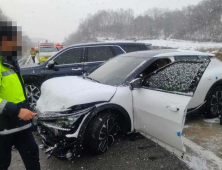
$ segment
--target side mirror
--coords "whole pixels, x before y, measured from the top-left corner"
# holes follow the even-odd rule
[[[142,79],[140,78],[136,78],[138,79],[135,79],[131,81],[129,86],[130,90],[138,89],[142,87]]]
[[[47,68],[50,69],[54,68],[55,64],[54,60],[50,60],[47,65]]]

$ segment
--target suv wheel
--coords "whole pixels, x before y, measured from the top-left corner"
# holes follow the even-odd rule
[[[222,114],[222,87],[216,87],[210,94],[207,100],[207,111],[206,116],[209,118],[215,118]]]
[[[91,154],[100,154],[104,153],[110,148],[113,143],[118,131],[118,126],[117,119],[115,114],[109,111],[110,112],[104,112],[99,115],[90,122],[86,130],[85,137],[85,147],[87,152]]]
[[[27,95],[30,107],[32,111],[34,111],[36,106],[37,101],[39,98],[41,93],[40,90],[39,86],[32,84],[28,84],[30,85],[26,85],[25,87],[28,95]]]

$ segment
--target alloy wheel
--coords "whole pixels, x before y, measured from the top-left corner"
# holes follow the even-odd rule
[[[222,91],[217,91],[216,93],[212,95],[211,104],[211,109],[210,107],[212,114],[217,115],[221,114],[222,110]]]
[[[109,118],[103,125],[100,131],[99,138],[99,149],[101,152],[105,152],[110,147],[114,141],[114,137],[116,136],[117,132],[117,124],[114,118]]]
[[[30,107],[33,111],[35,110],[36,104],[39,98],[41,93],[39,88],[37,86],[33,85],[26,85],[26,89],[28,96],[27,95]]]

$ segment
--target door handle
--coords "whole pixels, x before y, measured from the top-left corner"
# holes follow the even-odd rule
[[[180,111],[178,110],[180,109],[172,106],[167,106],[166,108],[174,112]]]
[[[81,71],[83,69],[81,68],[72,68],[73,71]]]

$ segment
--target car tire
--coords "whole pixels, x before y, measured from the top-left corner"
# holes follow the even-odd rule
[[[35,111],[35,108],[37,101],[39,98],[41,94],[40,87],[38,85],[34,84],[26,84],[25,86],[27,94],[28,102],[29,100],[30,109],[33,111]]]
[[[215,88],[210,92],[210,93],[207,99],[206,108],[207,109],[206,116],[208,118],[215,118],[222,114],[222,87],[220,86]]]
[[[105,153],[111,146],[114,142],[116,136],[118,132],[118,123],[116,115],[110,111],[106,112],[103,112],[97,116],[91,121],[87,127],[85,135],[84,144],[85,152],[89,153],[93,155],[96,155]]]

